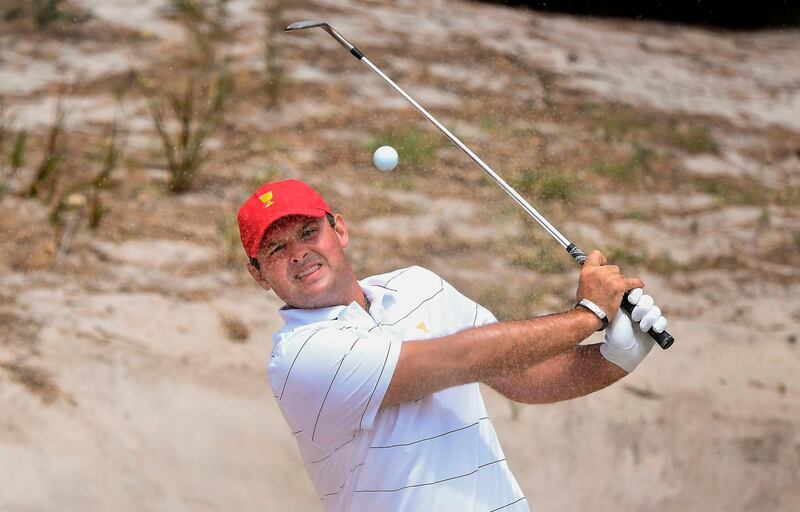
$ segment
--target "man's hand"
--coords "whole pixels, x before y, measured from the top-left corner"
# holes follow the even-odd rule
[[[607,258],[600,252],[595,250],[588,255],[580,275],[576,296],[577,300],[587,299],[602,309],[611,322],[620,306],[623,295],[626,290],[643,287],[644,283],[639,278],[627,278],[622,275],[618,266],[614,265],[607,265]]]
[[[631,315],[634,321],[640,322],[638,326],[634,325],[628,317],[624,314],[617,315],[605,331],[605,341],[599,349],[604,358],[630,373],[640,363],[653,347],[655,341],[646,333],[651,327],[659,333],[666,329],[667,321],[661,314],[660,309],[654,305],[652,297],[648,295],[644,295],[640,287],[631,291],[627,300],[636,306]]]

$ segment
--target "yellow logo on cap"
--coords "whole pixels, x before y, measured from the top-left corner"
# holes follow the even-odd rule
[[[426,333],[430,332],[424,322],[420,322],[416,327],[416,328],[421,330],[425,332]]]
[[[268,192],[260,196],[259,195],[259,199],[264,205],[264,207],[268,207],[274,203],[273,198],[273,194],[270,190]]]

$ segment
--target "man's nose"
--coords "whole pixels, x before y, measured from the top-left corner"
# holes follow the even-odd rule
[[[303,243],[294,243],[290,245],[290,253],[292,262],[296,263],[302,261],[307,256],[308,252]]]

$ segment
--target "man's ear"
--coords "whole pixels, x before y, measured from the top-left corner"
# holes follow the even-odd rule
[[[334,231],[335,231],[340,242],[340,245],[343,249],[347,247],[349,243],[349,234],[346,223],[342,215],[338,213],[334,215],[335,223]]]
[[[247,268],[250,274],[256,281],[261,287],[268,291],[272,289],[268,281],[265,279],[260,270],[257,270],[251,263],[247,263]]]

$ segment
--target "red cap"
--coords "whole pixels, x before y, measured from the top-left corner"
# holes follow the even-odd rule
[[[240,236],[245,251],[249,257],[256,257],[263,237],[270,225],[279,218],[290,215],[301,215],[313,217],[322,217],[327,213],[332,213],[328,205],[318,193],[307,184],[298,180],[292,179],[262,184],[243,204],[238,211],[238,220]]]

